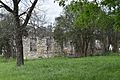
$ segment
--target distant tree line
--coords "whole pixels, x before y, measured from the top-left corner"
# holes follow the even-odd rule
[[[102,44],[102,54],[106,54],[110,52],[109,48],[111,44],[113,48],[112,51],[113,52],[118,52],[119,50],[120,44],[119,46],[120,38],[119,36],[120,32],[120,5],[119,0],[114,1],[112,0],[102,0],[101,2],[98,0],[88,1],[90,0],[83,0],[71,1],[70,4],[65,4],[66,1],[64,0],[56,0],[59,1],[59,5],[64,7],[64,10],[63,14],[56,18],[55,23],[54,37],[61,47],[62,50],[63,48],[63,44],[67,41],[71,41],[75,48],[75,51],[76,57],[83,56],[93,55],[95,52],[95,40],[99,40]]]

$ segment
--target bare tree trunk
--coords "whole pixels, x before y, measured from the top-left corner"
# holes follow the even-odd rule
[[[88,46],[89,41],[88,36],[89,36],[86,31],[88,30],[85,30],[82,35],[82,40],[81,38],[82,42],[82,47],[81,45],[82,51],[82,56],[85,56],[86,58],[87,54]]]
[[[13,35],[11,41],[11,50],[12,54],[11,55],[12,58],[16,58],[16,52],[15,39],[15,35]]]
[[[15,37],[16,41],[15,39],[16,45],[17,52],[16,50],[17,56],[17,63],[16,61],[17,65],[18,66],[24,65],[24,61],[23,57],[24,59],[23,54],[23,49],[22,36],[22,32],[24,27],[20,25],[20,23],[19,14],[18,16],[19,12],[18,14],[19,10],[18,12],[19,8],[18,4],[15,4],[14,2],[14,7],[15,5],[14,10],[15,11],[13,15],[14,15],[15,24],[16,28],[15,27],[16,32]]]
[[[16,29],[16,35],[15,36],[16,40],[14,41],[16,41],[17,55],[17,66],[19,66],[24,65],[23,52],[23,48],[22,37],[23,33],[22,35],[23,30],[27,25],[31,16],[32,12],[35,7],[36,3],[37,5],[38,0],[34,0],[32,4],[29,8],[25,19],[24,23],[20,25],[20,19],[19,19],[21,15],[24,15],[22,14],[27,13],[25,12],[21,14],[19,14],[19,10],[20,12],[19,7],[19,2],[20,4],[21,0],[12,0],[13,2],[13,9],[12,9],[2,1],[0,0],[0,2],[2,6],[3,7],[9,12],[13,14],[14,18],[15,22],[14,20],[16,28],[15,31]]]
[[[19,31],[18,33],[17,31],[16,38],[16,44],[17,52],[16,50],[17,54],[17,66],[24,65],[24,60],[23,57],[24,59],[23,54],[23,49],[22,36]]]
[[[109,44],[110,46],[109,41],[109,37],[106,35],[103,41],[103,54],[107,54],[109,51]]]
[[[91,38],[90,41],[90,55],[92,56],[94,53],[94,46],[95,44],[94,41],[95,43],[94,39]]]
[[[64,52],[63,41],[59,43],[58,44],[60,48],[59,52],[60,56],[61,54],[64,55]]]
[[[113,52],[118,52],[118,45],[116,41],[114,41],[113,45],[112,43],[113,48]]]
[[[88,48],[89,42],[86,38],[85,47],[85,51],[84,52],[86,58],[88,54],[87,50],[88,52]]]
[[[117,32],[114,32],[114,37],[113,35],[112,42],[113,50],[111,51],[115,52],[118,52],[118,42],[117,35],[118,37]]]
[[[81,43],[82,43],[80,39],[76,39],[75,43],[74,41],[75,51],[75,57],[81,57],[82,55],[82,50]]]

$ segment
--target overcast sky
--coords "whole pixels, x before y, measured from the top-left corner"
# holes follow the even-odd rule
[[[50,23],[52,22],[53,24],[54,20],[55,20],[55,17],[58,17],[62,13],[62,7],[59,6],[58,3],[54,3],[54,0],[43,0],[43,2],[42,2],[42,6],[41,6],[43,10],[45,10],[45,13],[46,13],[46,18],[47,18],[47,20]],[[2,0],[3,2],[6,2],[8,5],[9,1],[11,2],[11,0]],[[24,3],[24,6],[26,3],[25,2],[29,1],[29,0],[22,0],[22,3]],[[23,9],[25,8],[22,6]],[[92,1],[92,0],[89,0],[89,1]],[[70,0],[69,0],[70,1]],[[7,1],[7,2],[6,1]],[[41,3],[41,2],[40,2]],[[11,5],[11,4],[10,4]],[[23,5],[23,4],[22,4]],[[39,4],[38,4],[39,5]],[[37,6],[38,7],[38,6]]]
[[[63,8],[58,5],[60,4],[56,3],[58,2],[54,3],[54,0],[44,0],[43,7],[45,11],[46,9],[46,16],[48,20],[48,21],[53,23],[56,16],[57,18],[61,13]],[[94,0],[90,0],[88,1],[92,1]],[[70,1],[72,0],[68,0]],[[68,3],[69,3],[69,2],[68,1]]]
[[[46,16],[48,20],[48,21],[53,23],[56,16],[57,17],[58,17],[62,11],[62,7],[59,6],[58,3],[54,3],[54,0],[44,0],[43,7],[45,11],[46,9]]]
[[[54,22],[54,18],[58,16],[59,16],[59,15],[62,11],[62,7],[59,6],[58,3],[54,3],[54,0],[43,0],[42,5],[41,7],[43,8],[41,9],[46,11],[46,16],[48,21],[50,22]],[[10,8],[11,7],[13,6],[9,3],[13,1],[10,0],[1,0],[7,4],[9,4]],[[27,2],[30,0],[23,0],[20,2],[25,3],[21,5],[27,5],[26,1]],[[24,8],[24,6],[21,7]],[[39,3],[38,4],[39,6]]]

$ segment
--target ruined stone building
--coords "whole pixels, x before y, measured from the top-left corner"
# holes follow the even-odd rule
[[[50,57],[63,53],[61,49],[60,44],[59,46],[55,40],[54,40],[52,31],[51,26],[46,27],[48,28],[44,27],[33,28],[31,27],[28,32],[28,36],[27,37],[23,37],[23,48],[24,58],[27,59],[42,58],[46,58]],[[72,55],[72,54],[74,55],[75,54],[75,50],[73,44],[72,46],[71,41],[66,42],[68,43],[63,44],[64,48],[64,55],[67,55],[65,54],[70,55],[68,54]],[[99,40],[96,40],[95,45],[94,45],[97,49],[95,53],[102,53],[102,47]]]
[[[48,27],[49,28],[42,27],[40,27],[36,29],[34,28],[30,28],[29,33],[28,31],[28,36],[23,38],[23,49],[24,57],[25,59],[32,58],[36,58],[43,57],[41,58],[47,57],[51,57],[56,54],[56,53],[60,51],[60,48],[59,47],[54,40],[52,34],[52,30]]]
[[[43,27],[41,27],[36,29],[34,28],[30,28],[30,30],[28,32],[28,36],[23,38],[23,48],[24,58],[28,58],[26,59],[30,58],[34,58],[45,57],[43,54],[51,53],[49,52],[52,51],[53,47],[51,46],[55,43],[53,43],[53,39],[51,37],[51,40],[49,35],[45,35],[48,33],[46,33],[46,29]],[[50,44],[48,44],[49,41]]]

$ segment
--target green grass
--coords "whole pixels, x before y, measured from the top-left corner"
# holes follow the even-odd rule
[[[15,62],[14,60],[10,61],[6,61],[5,59],[0,59],[0,80],[120,80],[120,56],[98,56],[100,57],[95,57],[77,58],[55,58],[47,59],[31,60],[25,61],[25,65],[20,67],[16,67]]]

